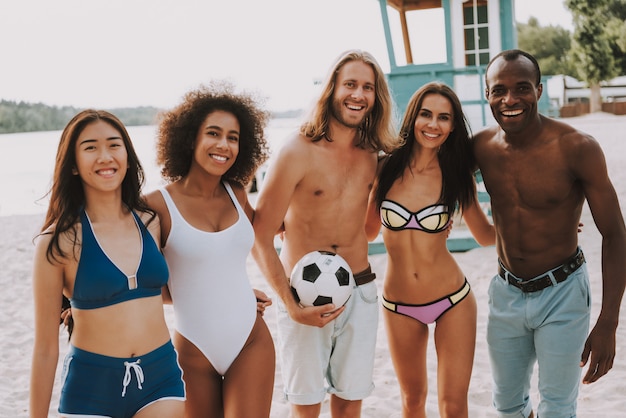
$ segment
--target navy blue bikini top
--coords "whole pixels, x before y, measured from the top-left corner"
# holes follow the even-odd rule
[[[398,203],[390,200],[385,200],[381,203],[380,212],[380,216],[382,225],[391,230],[398,231],[408,229],[413,229],[431,233],[438,233],[447,229],[451,221],[450,217],[450,213],[446,205],[434,204],[426,207],[414,213],[410,211]]]
[[[88,216],[83,209],[80,216],[82,227],[82,245],[80,259],[78,264],[71,303],[72,307],[80,309],[94,309],[108,306],[134,299],[160,295],[161,289],[167,282],[169,275],[168,267],[163,256],[146,227],[137,214],[133,213],[136,225],[141,235],[142,251],[139,265],[134,275],[128,276],[120,270],[102,249],[94,233]]]

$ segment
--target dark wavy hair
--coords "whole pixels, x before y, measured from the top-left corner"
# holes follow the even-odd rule
[[[233,165],[223,176],[224,180],[246,186],[251,180],[259,166],[268,159],[269,150],[264,131],[270,116],[269,112],[260,108],[259,100],[250,93],[235,93],[233,84],[225,81],[214,81],[207,85],[203,85],[185,94],[181,103],[171,110],[161,113],[157,137],[157,164],[161,166],[161,176],[171,182],[176,181],[188,174],[193,157],[193,151],[198,132],[207,116],[214,111],[225,111],[233,114],[240,124],[239,153]]]
[[[50,201],[41,233],[52,234],[52,238],[48,246],[47,256],[50,261],[66,257],[60,246],[59,241],[61,234],[67,231],[74,230],[73,240],[76,245],[75,225],[79,218],[80,210],[85,204],[85,196],[82,181],[79,175],[75,175],[72,170],[76,168],[76,143],[80,135],[87,126],[98,121],[103,121],[119,132],[127,152],[128,168],[122,183],[122,202],[131,210],[150,213],[151,217],[150,222],[155,216],[155,212],[148,207],[140,193],[145,181],[144,171],[135,151],[128,133],[122,122],[114,115],[104,110],[86,109],[75,115],[68,123],[62,132],[57,152],[51,189],[48,193]]]
[[[300,133],[310,138],[315,142],[325,137],[328,129],[337,76],[341,68],[346,64],[353,61],[360,61],[368,65],[373,69],[375,77],[375,101],[372,112],[363,122],[359,129],[360,136],[358,146],[362,148],[367,148],[377,151],[389,152],[397,146],[397,137],[395,127],[395,107],[385,75],[377,61],[370,53],[360,50],[349,50],[341,53],[329,71],[324,82],[321,94],[313,106],[307,119],[300,128]]]
[[[475,184],[473,176],[475,164],[472,146],[470,141],[471,133],[460,102],[453,90],[445,84],[437,82],[432,82],[424,85],[414,93],[409,102],[401,126],[400,135],[403,139],[403,144],[389,155],[379,175],[378,184],[375,196],[378,208],[395,181],[403,175],[405,169],[410,166],[411,159],[414,147],[418,146],[415,136],[414,125],[426,96],[432,94],[440,95],[448,99],[452,106],[454,129],[439,149],[438,158],[442,173],[442,189],[439,201],[456,212],[473,203],[475,194]]]

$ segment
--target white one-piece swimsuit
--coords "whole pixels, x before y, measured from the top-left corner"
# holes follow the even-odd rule
[[[170,271],[169,288],[173,303],[176,330],[198,348],[220,374],[224,375],[245,344],[256,320],[256,299],[248,278],[246,267],[246,260],[254,243],[254,232],[251,224],[228,183],[223,183],[238,213],[238,221],[228,228],[217,232],[206,232],[193,227],[183,218],[166,189],[160,189],[168,208],[171,220],[171,229],[163,251]]]

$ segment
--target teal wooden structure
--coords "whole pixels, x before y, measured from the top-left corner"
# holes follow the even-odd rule
[[[495,123],[484,94],[485,89],[484,80],[485,70],[490,58],[503,50],[517,48],[517,31],[515,19],[515,0],[376,0],[379,2],[390,67],[387,77],[400,114],[402,114],[411,96],[421,85],[434,80],[443,82],[453,88],[459,97],[471,126],[475,130]],[[434,34],[445,36],[445,48],[444,59],[440,62],[424,64],[415,63],[412,36],[411,17],[434,12],[439,19],[435,22],[429,22],[429,26],[439,23],[445,29]],[[545,114],[553,113],[551,107],[546,83],[544,78],[544,92],[539,103],[539,111]],[[418,49],[422,42],[432,42],[432,40],[419,38]],[[394,33],[391,28],[400,28],[400,34]]]
[[[477,128],[486,126],[492,122],[491,115],[484,93],[484,72],[489,59],[502,50],[517,48],[516,26],[514,16],[514,0],[378,0],[385,36],[390,68],[387,77],[400,114],[403,112],[411,96],[421,85],[434,80],[443,82],[450,86],[457,92],[472,127]],[[445,50],[443,62],[423,64],[416,63],[413,58],[414,50],[411,37],[413,28],[409,23],[412,16],[428,13],[432,16],[434,11],[439,20],[431,23],[444,25],[444,31],[433,32],[433,36],[445,36]],[[397,33],[392,33],[392,28],[399,26],[401,30],[401,43]],[[432,40],[419,38],[420,43]]]

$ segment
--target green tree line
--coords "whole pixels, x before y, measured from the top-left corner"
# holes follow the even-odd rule
[[[75,114],[84,109],[68,106],[59,107],[46,105],[42,103],[31,103],[0,100],[0,134],[23,132],[46,131],[62,130]],[[159,112],[163,109],[147,106],[128,108],[115,108],[107,110],[114,114],[127,126],[143,126],[156,124]],[[292,118],[297,117],[301,114],[301,110],[289,110],[280,112],[272,112],[272,118]]]
[[[0,100],[0,133],[30,132],[37,131],[50,131],[63,129],[73,116],[83,109],[74,107],[66,106],[61,107],[53,106],[49,106],[42,103],[31,103]],[[123,108],[107,109],[117,116],[127,126],[133,126],[150,125],[155,123],[159,109],[154,107],[136,107],[132,108]]]
[[[626,0],[621,0],[612,4],[612,8],[604,9],[605,16],[601,19],[594,16],[578,12],[571,12],[576,15],[581,27],[573,33],[566,29],[559,26],[551,26],[542,27],[534,16],[530,18],[527,23],[517,23],[518,45],[520,49],[530,52],[537,58],[543,74],[548,75],[558,75],[563,74],[582,80],[587,80],[591,66],[582,62],[583,47],[588,44],[591,50],[588,55],[592,56],[593,48],[598,48],[599,38],[604,38],[605,52],[611,58],[611,62],[607,63],[607,73],[603,75],[609,79],[618,75],[626,74]],[[583,40],[583,29],[595,29],[598,33],[588,41]]]

